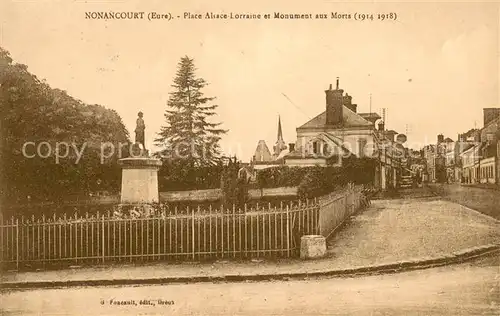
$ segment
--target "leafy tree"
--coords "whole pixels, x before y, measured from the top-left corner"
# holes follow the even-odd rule
[[[196,78],[194,60],[186,56],[179,61],[177,72],[172,85],[174,89],[170,94],[165,113],[166,126],[163,126],[155,141],[158,146],[163,147],[162,151],[156,154],[167,160],[181,160],[183,165],[192,170],[193,168],[216,164],[221,156],[219,143],[221,136],[228,131],[220,128],[221,123],[213,123],[208,120],[216,114],[215,110],[219,106],[212,103],[215,97],[205,97],[202,90],[207,84],[203,78]]]
[[[0,124],[1,142],[0,151],[3,170],[0,173],[3,177],[2,197],[7,194],[13,199],[24,198],[28,195],[34,198],[54,199],[77,193],[82,193],[102,189],[115,189],[119,187],[120,170],[117,165],[118,154],[101,165],[100,156],[100,143],[111,142],[118,148],[118,143],[128,143],[128,133],[120,117],[115,111],[107,109],[100,105],[89,105],[68,95],[65,91],[51,88],[47,83],[29,72],[27,66],[14,63],[8,52],[0,46]],[[69,150],[69,156],[56,163],[54,157],[54,149],[57,142],[77,146],[80,150],[85,143],[84,157],[75,165],[75,150]],[[23,145],[27,142],[38,143],[47,142],[53,150],[47,158],[36,156],[29,158],[23,154]]]

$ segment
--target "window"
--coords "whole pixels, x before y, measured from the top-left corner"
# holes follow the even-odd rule
[[[325,143],[323,145],[323,154],[326,155],[326,156],[331,154],[331,152],[329,144]]]
[[[366,139],[358,139],[358,151],[359,157],[363,157],[364,156],[364,152],[367,141]]]
[[[315,141],[312,143],[313,147],[313,153],[315,154],[319,154],[320,152],[320,143],[319,141]]]

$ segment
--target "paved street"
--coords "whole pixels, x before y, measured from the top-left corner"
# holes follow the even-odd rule
[[[332,315],[336,314],[375,315],[497,315],[500,307],[500,259],[495,256],[464,264],[397,274],[341,279],[315,279],[300,281],[245,283],[222,283],[178,284],[163,286],[148,286],[113,288],[105,287],[60,289],[7,292],[1,297],[2,315],[139,315],[277,315]],[[164,305],[140,305],[140,300],[151,300],[157,303],[158,298],[168,303]],[[134,300],[137,305],[110,305],[110,301],[128,303]]]

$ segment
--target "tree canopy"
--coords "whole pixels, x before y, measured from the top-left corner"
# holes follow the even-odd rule
[[[97,104],[87,104],[69,95],[63,90],[51,88],[45,81],[30,73],[26,65],[14,63],[8,51],[0,47],[0,105],[1,117],[0,130],[2,137],[1,149],[3,184],[2,193],[14,198],[33,197],[41,196],[45,198],[73,193],[92,191],[100,187],[108,189],[117,185],[120,175],[116,165],[117,156],[101,165],[100,152],[100,145],[105,142],[116,143],[129,143],[129,135],[119,115],[114,111]],[[84,154],[79,162],[75,164],[75,152],[70,149],[66,158],[56,162],[54,148],[57,143],[73,144],[80,149],[85,146]],[[53,150],[44,154],[45,158],[33,154],[37,145],[45,141]],[[23,146],[28,142],[34,143],[28,158],[23,153]]]
[[[205,97],[202,90],[208,83],[203,79],[195,76],[196,69],[193,59],[186,56],[179,61],[177,72],[172,85],[173,90],[170,94],[167,104],[167,108],[164,114],[166,125],[162,127],[154,143],[163,149],[157,154],[166,160],[176,162],[182,165],[186,165],[190,168],[215,165],[221,156],[219,143],[221,136],[228,132],[220,127],[221,123],[211,122],[210,118],[216,115],[217,105],[213,103],[216,97]]]

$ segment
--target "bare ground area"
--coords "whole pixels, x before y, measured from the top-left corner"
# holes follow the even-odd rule
[[[441,256],[467,248],[490,243],[500,243],[500,222],[459,204],[434,198],[427,199],[410,199],[380,200],[372,201],[372,207],[366,211],[351,219],[351,221],[329,241],[329,253],[336,259],[331,263],[349,266],[370,265],[427,257]]]

